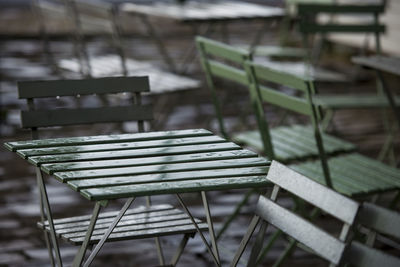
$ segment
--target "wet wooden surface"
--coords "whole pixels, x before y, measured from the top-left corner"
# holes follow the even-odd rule
[[[33,168],[13,153],[1,147],[0,157],[0,266],[50,266],[41,231],[34,226],[39,217],[39,208]],[[16,80],[53,79],[64,77],[80,77],[75,74],[65,72],[58,73],[47,63],[39,38],[17,39],[8,37],[0,41],[0,91],[1,117],[0,121],[1,143],[13,140],[25,140],[30,138],[29,132],[20,129],[18,109],[25,108],[25,103],[17,99]],[[157,107],[156,121],[151,125],[153,129],[162,130],[197,128],[204,128],[217,132],[217,124],[209,92],[203,85],[199,90],[184,91],[146,98],[145,101],[155,103]],[[363,154],[376,158],[385,139],[384,128],[380,111],[376,110],[338,111],[334,118],[333,134],[357,144]],[[157,266],[154,242],[150,240],[140,241],[127,241],[106,245],[95,262],[93,266]],[[52,207],[56,217],[79,215],[90,212],[94,206],[51,178],[48,185],[50,197],[54,200]],[[255,119],[251,114],[244,118],[240,116],[241,107],[248,107],[245,90],[232,85],[222,84],[229,101],[223,108],[229,124],[228,130],[254,128],[256,124]],[[211,208],[216,220],[216,228],[220,227],[223,219],[230,214],[244,191],[235,190],[230,192],[210,192]],[[126,38],[128,54],[140,59],[150,60],[161,68],[166,68],[153,42],[143,35]],[[122,125],[98,125],[91,127],[72,127],[62,131],[58,128],[51,130],[51,136],[78,136],[136,131],[130,123]],[[206,256],[200,237],[190,240],[178,266],[210,266],[212,260]],[[221,243],[230,250],[235,250],[248,225],[252,206],[257,199],[253,198],[250,205],[244,207],[245,214],[236,220]],[[165,25],[161,22],[164,26],[172,27],[165,41],[174,56],[182,58],[182,50],[193,41],[187,28],[172,24]],[[375,86],[374,73],[362,71],[360,76],[363,80],[357,83],[336,85],[324,83],[323,90],[354,91],[374,91]],[[283,266],[328,266],[323,261],[301,250],[296,250],[293,256]],[[249,27],[259,27],[259,22],[253,22],[250,26],[232,23],[229,27],[231,31],[230,39],[232,43],[245,42]],[[353,70],[348,58],[356,52],[352,50],[339,49],[349,54],[345,55],[341,54],[323,60],[331,67],[339,66],[343,70]],[[12,22],[21,22],[21,13],[14,9],[0,15],[8,23],[0,23],[0,33],[10,33],[16,26]],[[51,43],[54,54],[59,58],[72,55],[72,47],[67,38],[58,38]],[[90,49],[92,54],[103,55],[111,51],[108,43],[100,38],[92,38]],[[204,218],[204,214],[197,194],[187,194],[184,199],[191,204],[195,216]],[[284,240],[280,240],[267,257],[264,265],[269,266],[282,250],[284,245]],[[72,260],[77,248],[63,243],[61,253],[67,262]],[[166,237],[162,242],[169,257],[180,240]],[[204,80],[204,76],[196,60],[190,65],[192,77]],[[272,28],[261,40],[265,43],[277,43],[276,28]],[[18,27],[28,31],[35,24],[27,11],[24,17],[24,24],[29,21],[29,27]],[[175,204],[175,199],[169,196],[160,196],[154,200]],[[334,222],[321,218],[319,223],[335,231]],[[268,115],[278,119],[279,115],[273,109],[267,108]],[[388,75],[390,84],[398,84],[398,79]],[[223,253],[224,263],[233,256]],[[112,203],[110,208],[121,207],[122,203]],[[75,105],[74,101],[65,100],[64,105]],[[288,121],[299,122],[302,118],[293,117]],[[285,204],[291,206],[291,201],[286,197]],[[397,134],[396,139],[397,148],[400,140]],[[217,33],[211,37],[220,38]],[[83,98],[82,103],[90,104]]]

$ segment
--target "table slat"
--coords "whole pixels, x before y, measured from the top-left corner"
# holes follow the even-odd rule
[[[85,189],[81,191],[81,194],[88,199],[97,201],[131,197],[145,196],[163,194],[167,194],[184,193],[204,191],[252,188],[262,188],[268,185],[268,181],[265,174],[260,176],[238,177],[232,178],[228,177],[224,179],[220,178],[188,181],[166,182],[155,183],[149,184],[129,185],[100,188]]]
[[[76,162],[58,163],[42,164],[41,169],[49,174],[53,174],[54,172],[99,169],[114,167],[144,166],[164,163],[166,162],[171,163],[177,163],[192,162],[214,160],[221,160],[239,158],[259,157],[256,153],[246,150],[232,150],[234,151],[211,152],[166,156],[144,158],[122,159],[117,159],[112,161],[106,160],[90,161]]]
[[[200,162],[169,164],[168,162],[158,165],[151,165],[144,168],[141,166],[135,167],[113,168],[97,170],[72,171],[70,172],[56,172],[54,176],[64,182],[75,179],[82,179],[106,177],[129,175],[152,174],[171,172],[182,171],[207,170],[212,171],[216,169],[226,169],[259,166],[265,166],[269,163],[266,159],[260,158],[246,158],[242,159],[221,160]]]
[[[25,141],[9,142],[5,143],[5,147],[11,151],[16,151],[20,149],[37,148],[49,147],[56,146],[64,146],[69,145],[73,146],[77,145],[100,144],[112,143],[127,142],[148,141],[153,140],[174,138],[193,137],[199,136],[212,135],[210,131],[202,129],[191,129],[187,130],[165,131],[153,132],[139,133],[129,134],[109,135],[91,136],[81,137],[59,138],[53,139],[33,140]]]
[[[203,170],[179,172],[145,175],[123,176],[100,178],[77,180],[72,180],[68,181],[68,185],[78,192],[84,189],[100,187],[107,187],[125,185],[132,185],[140,183],[160,182],[161,181],[168,182],[201,179],[221,178],[230,177],[238,177],[260,175],[267,174],[268,167],[248,167],[244,168],[215,170]]]

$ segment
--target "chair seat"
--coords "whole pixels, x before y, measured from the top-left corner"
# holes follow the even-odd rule
[[[294,125],[292,126],[282,126],[271,129],[271,136],[275,155],[277,160],[283,162],[289,162],[295,160],[303,160],[309,158],[317,157],[319,155],[312,127],[300,125]],[[348,142],[332,136],[331,135],[323,134],[322,136],[324,143],[325,152],[329,155],[338,154],[336,153],[353,151],[356,149],[355,145]],[[259,152],[263,152],[263,146],[259,131],[249,131],[232,136],[232,141],[252,147]]]
[[[353,108],[351,109],[360,108],[371,108],[390,107],[388,100],[385,96],[380,96],[376,94],[359,94],[355,95],[347,94],[336,95],[317,95],[314,97],[314,101],[317,105],[321,105],[323,107],[333,109],[338,109]],[[395,99],[395,103],[400,106],[400,98],[398,95]]]
[[[182,234],[195,234],[197,230],[186,213],[169,205],[155,205],[148,208],[143,206],[133,209],[128,209],[107,240],[107,242],[131,239],[147,238],[156,236]],[[54,220],[56,235],[66,241],[75,245],[81,245],[83,241],[90,221],[91,215],[73,217]],[[100,213],[98,218],[96,224],[90,243],[94,244],[98,242],[114,219],[118,215],[118,211],[114,212],[108,212]],[[37,224],[39,228],[50,231],[47,220],[44,224],[40,222]],[[208,229],[207,225],[196,218],[199,227],[202,231]]]
[[[343,194],[350,196],[357,196],[394,190],[400,188],[400,170],[356,153],[352,153],[343,155],[328,159],[328,162],[332,183],[335,190]],[[325,184],[321,165],[320,161],[314,161],[298,164],[294,164],[289,167],[294,170],[323,184]]]

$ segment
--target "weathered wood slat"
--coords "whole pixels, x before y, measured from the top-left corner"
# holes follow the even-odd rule
[[[364,13],[368,14],[375,13],[383,13],[385,10],[385,6],[381,4],[375,5],[370,3],[367,5],[357,4],[335,5],[313,4],[309,4],[305,3],[298,6],[298,11],[300,15],[309,14],[314,14],[318,12],[323,13],[328,13],[332,14],[337,13],[347,13],[351,14],[358,13]]]
[[[271,182],[314,205],[319,207],[322,210],[346,223],[353,225],[359,206],[359,204],[352,200],[315,182],[307,177],[304,176],[273,160],[268,174],[268,178]]]
[[[271,136],[274,152],[276,156],[280,161],[287,162],[314,157],[318,157],[318,152],[312,127],[300,125],[294,125],[292,126],[284,126],[273,128],[271,130]],[[322,136],[326,153],[331,154],[336,154],[342,152],[347,152],[354,151],[356,147],[350,143],[327,134],[323,134]],[[257,131],[251,131],[238,134],[232,137],[233,140],[239,143],[248,145],[254,148],[258,148],[258,152],[263,152],[263,146],[261,140],[260,133]]]
[[[284,85],[294,89],[300,90],[304,92],[308,91],[308,81],[306,80],[302,77],[297,77],[296,75],[270,68],[267,66],[260,66],[256,64],[254,64],[248,63],[251,64],[254,70],[256,77],[267,81]]]
[[[266,174],[261,176],[253,176],[236,178],[214,179],[205,179],[194,181],[163,182],[147,184],[118,186],[101,188],[86,189],[81,191],[81,194],[89,200],[101,200],[112,199],[136,196],[143,196],[161,194],[170,194],[181,193],[198,192],[200,187],[203,191],[218,190],[224,190],[244,188],[262,188],[270,184],[266,178]]]
[[[164,140],[143,141],[133,142],[125,142],[106,144],[83,145],[73,146],[60,146],[47,148],[29,149],[23,149],[18,151],[19,155],[26,157],[44,155],[66,154],[73,153],[91,152],[102,151],[110,151],[131,149],[136,148],[141,149],[146,148],[165,147],[186,145],[203,144],[219,143],[226,142],[226,140],[220,137],[216,136],[201,136],[199,137],[193,137],[175,138]]]
[[[367,32],[373,33],[377,32],[384,33],[386,28],[385,25],[377,25],[373,24],[367,25],[347,25],[327,24],[319,25],[313,24],[301,23],[301,27],[300,31],[306,33],[358,33],[356,32],[363,33],[369,33]]]
[[[148,229],[140,231],[125,232],[119,233],[111,233],[107,240],[109,242],[124,240],[131,239],[138,239],[149,238],[157,236],[161,236],[181,234],[188,233],[192,233],[196,230],[192,224],[191,225],[173,226],[166,227],[164,228]],[[80,237],[76,238],[73,238],[66,241],[73,243],[74,245],[78,245],[82,244],[84,237]],[[101,239],[102,235],[93,235],[89,243],[92,244],[96,243]],[[200,223],[198,225],[200,229],[204,230],[208,229],[207,223]]]
[[[243,159],[239,159],[223,160],[187,163],[168,164],[168,162],[157,165],[151,165],[144,168],[142,166],[134,167],[128,167],[110,168],[98,170],[88,170],[64,172],[58,172],[54,173],[54,176],[64,182],[74,179],[82,179],[106,177],[119,176],[131,175],[154,174],[170,172],[202,170],[208,170],[211,172],[216,169],[242,168],[247,167],[265,166],[270,163],[262,158],[248,158]]]
[[[378,206],[368,202],[364,202],[361,207],[360,213],[357,218],[358,223],[382,234],[384,234],[400,239],[400,213],[384,208]]]
[[[316,95],[314,98],[315,103],[323,107],[327,107],[331,109],[340,109],[349,108],[353,109],[358,108],[369,108],[388,107],[389,105],[387,98],[383,96],[362,94],[353,95],[347,94],[349,95],[337,95],[331,94],[327,95]],[[397,105],[400,105],[400,97],[396,96],[394,100]]]
[[[124,142],[133,142],[157,140],[176,138],[192,137],[212,135],[210,131],[202,129],[189,129],[191,130],[169,131],[164,131],[145,133],[122,134],[116,135],[105,135],[81,137],[59,138],[54,139],[36,140],[9,142],[5,143],[5,147],[11,151],[16,151],[22,149],[53,147],[54,146],[67,146],[99,144],[115,143]]]
[[[208,60],[209,69],[212,74],[216,76],[221,78],[225,78],[236,82],[240,84],[247,85],[248,85],[248,79],[246,73],[242,70],[211,60]]]
[[[400,179],[400,172],[396,169],[381,163],[377,163],[373,160],[367,158],[356,153],[352,153],[352,154],[334,157],[328,161],[332,181],[335,189],[344,194],[352,196],[366,194],[389,191],[398,188]],[[318,179],[319,183],[322,176],[323,178],[322,169],[320,162],[316,161],[314,162],[310,162],[291,165],[291,168],[313,179]]]
[[[143,149],[133,149],[118,151],[110,151],[66,154],[45,156],[37,156],[29,157],[28,161],[36,165],[39,165],[45,163],[68,162],[91,160],[118,159],[131,158],[135,158],[159,156],[173,155],[184,154],[188,154],[198,152],[212,152],[234,150],[239,150],[241,147],[232,143],[217,143],[215,144],[189,145],[176,147],[153,148]]]
[[[139,219],[151,216],[168,215],[174,215],[181,212],[168,204],[160,204],[156,205],[153,205],[149,207],[141,206],[134,208],[128,209],[125,214],[120,221],[126,220],[130,218],[135,218]],[[75,226],[80,224],[89,225],[90,221],[91,215],[81,215],[83,216],[78,216],[62,218],[54,219],[55,229],[71,228]],[[107,212],[103,212],[99,214],[97,222],[103,223],[111,221],[118,215],[119,211],[111,211]],[[43,222],[45,223],[39,222],[37,224],[40,228],[49,227],[48,221]]]
[[[257,205],[256,213],[273,225],[313,250],[322,257],[336,264],[340,262],[345,249],[345,244],[314,225],[308,221],[285,209],[273,202],[267,198],[261,196]]]
[[[390,73],[396,75],[400,76],[400,59],[396,57],[390,56],[371,56],[369,57],[353,57],[352,60],[354,63],[369,67]]]
[[[246,59],[250,59],[249,56],[249,52],[243,49],[237,48],[218,42],[199,36],[196,37],[196,42],[201,42],[203,46],[204,47],[202,47],[207,54],[225,58],[229,58],[231,61],[242,64]]]
[[[117,225],[108,241],[112,241],[151,237],[158,235],[164,235],[176,233],[195,233],[196,229],[192,224],[187,214],[179,210],[174,208],[170,205],[154,205],[148,208],[143,206],[133,209],[128,210]],[[84,238],[91,216],[87,215],[60,219],[54,221],[57,235],[67,241],[77,245],[81,244]],[[91,239],[90,243],[96,243],[107,229],[119,212],[108,212],[106,213],[100,213],[99,218],[96,222],[94,230],[94,234]],[[195,220],[201,230],[206,230],[208,225],[195,218]],[[44,224],[39,223],[38,226],[50,231],[47,220]]]
[[[234,177],[238,177],[260,175],[266,174],[268,170],[268,167],[249,167],[245,168],[235,168],[219,170],[218,169],[187,171],[164,173],[158,173],[149,175],[143,174],[144,175],[139,174],[134,176],[130,175],[126,176],[118,176],[102,178],[84,179],[72,180],[74,179],[68,179],[68,185],[77,191],[90,188],[111,186],[128,185],[132,185],[140,183],[160,182],[179,181],[216,178]]]
[[[134,93],[139,92],[150,92],[148,77],[144,76],[142,77],[111,77],[94,79],[72,80],[37,81],[30,81],[18,82],[18,90],[19,98],[35,98],[46,97],[69,96],[80,95],[101,94],[105,94],[126,92],[130,92]]]
[[[39,127],[60,126],[85,124],[132,121],[139,120],[149,120],[153,119],[152,110],[152,106],[117,106],[113,107],[91,108],[60,109],[52,110],[43,110],[21,111],[21,123],[23,128]]]
[[[379,266],[395,267],[400,266],[400,259],[388,254],[355,241],[353,241],[350,245],[348,253],[347,252],[346,262],[350,263],[355,266],[372,267],[381,267]]]
[[[288,95],[272,89],[265,86],[261,86],[259,87],[261,98],[262,100],[277,106],[283,107],[290,110],[306,115],[310,115],[311,114],[311,110],[309,104],[303,98],[299,98],[294,96],[290,96]]]
[[[138,158],[130,159],[116,159],[111,162],[107,160],[91,161],[65,163],[47,164],[42,164],[41,169],[49,174],[53,174],[54,172],[82,170],[99,169],[113,167],[146,166],[160,164],[167,162],[170,164],[177,163],[220,160],[239,158],[253,158],[258,156],[256,153],[245,150],[235,150],[233,151],[211,152],[180,155],[167,156],[144,158],[136,159]]]

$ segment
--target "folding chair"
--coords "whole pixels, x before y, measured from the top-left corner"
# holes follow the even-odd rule
[[[258,234],[251,252],[247,266],[256,266],[259,254],[268,224],[272,225],[303,245],[310,251],[330,263],[330,266],[339,266],[350,263],[356,266],[396,266],[400,265],[400,259],[378,250],[370,248],[364,250],[364,246],[356,242],[348,243],[351,234],[351,230],[357,219],[357,215],[360,207],[358,203],[306,177],[275,161],[271,165],[268,175],[268,179],[275,185],[270,197],[260,196],[254,216],[246,233],[232,262],[231,266],[236,266],[259,222],[261,223]],[[282,189],[313,206],[317,209],[337,219],[342,226],[339,236],[336,236],[319,227],[278,203],[278,195]]]
[[[247,89],[250,84],[249,78],[244,69],[244,62],[252,58],[250,52],[243,49],[233,47],[226,44],[202,37],[198,36],[196,41],[203,69],[205,74],[208,87],[210,90],[218,122],[219,130],[225,138],[229,138],[235,142],[243,144],[256,151],[265,155],[270,159],[276,159],[286,163],[295,161],[299,161],[318,156],[317,144],[314,138],[312,127],[299,125],[278,127],[271,129],[270,136],[273,144],[268,151],[264,149],[266,147],[263,139],[258,130],[248,131],[237,133],[228,133],[222,112],[222,102],[217,91],[217,79],[233,82]],[[345,141],[323,133],[322,137],[327,144],[327,154],[335,154],[354,150],[355,146]],[[238,205],[236,209],[218,234],[218,238],[224,232],[233,218],[240,212],[240,208],[246,203],[252,192],[250,191]]]
[[[304,115],[310,119],[312,125],[314,138],[318,148],[318,160],[291,164],[291,168],[344,194],[350,196],[370,195],[392,190],[398,189],[400,185],[400,171],[394,168],[372,159],[366,157],[354,152],[335,155],[329,155],[325,152],[325,148],[330,146],[321,136],[320,128],[319,124],[321,116],[318,107],[313,103],[314,91],[314,87],[313,82],[291,74],[277,71],[265,66],[248,61],[245,64],[246,70],[252,81],[250,88],[252,102],[257,118],[260,133],[264,142],[265,152],[272,159],[274,159],[272,152],[274,144],[271,140],[271,132],[268,126],[268,118],[266,118],[263,107],[263,102],[270,104],[295,113]],[[272,83],[280,87],[285,86],[304,95],[297,96],[289,95],[288,90],[283,90],[275,89],[271,86],[266,86],[265,83]],[[302,142],[301,138],[296,142]]]
[[[152,119],[152,106],[141,104],[141,93],[150,91],[148,77],[112,77],[106,78],[75,80],[31,81],[18,83],[19,98],[27,100],[28,110],[21,112],[22,127],[31,129],[33,139],[39,139],[39,128],[58,126],[81,125],[116,122],[116,123],[136,121],[139,133],[144,131],[144,122]],[[152,205],[148,197],[147,206],[128,210],[121,220],[121,227],[129,225],[138,225],[144,231],[126,230],[118,230],[118,225],[114,230],[119,233],[106,241],[114,241],[155,237],[160,264],[164,265],[165,261],[158,236],[181,234],[185,235],[175,255],[171,261],[172,266],[176,264],[189,238],[194,236],[196,232],[196,226],[181,224],[176,220],[177,231],[167,232],[169,227],[154,227],[146,221],[161,222],[174,221],[174,214],[184,217],[189,218],[184,212],[176,209],[170,205]],[[40,196],[41,220],[38,224],[45,233],[45,239],[52,265],[62,266],[57,236],[75,245],[81,245],[83,241],[73,238],[78,231],[85,233],[88,227],[91,216],[84,216],[56,219],[52,219],[51,207],[47,195],[44,174],[38,166],[36,172]],[[105,231],[119,212],[106,212],[100,214],[94,229]],[[91,98],[91,107],[66,108],[63,99],[76,98]],[[125,94],[130,97],[123,101],[118,97],[109,102],[109,106],[103,106],[104,102],[99,97],[104,96],[110,96],[119,94]],[[96,244],[99,240],[93,235],[90,244]],[[200,229],[204,229],[208,224],[200,223]],[[147,218],[141,222],[134,218]],[[48,104],[43,104],[46,99]]]

